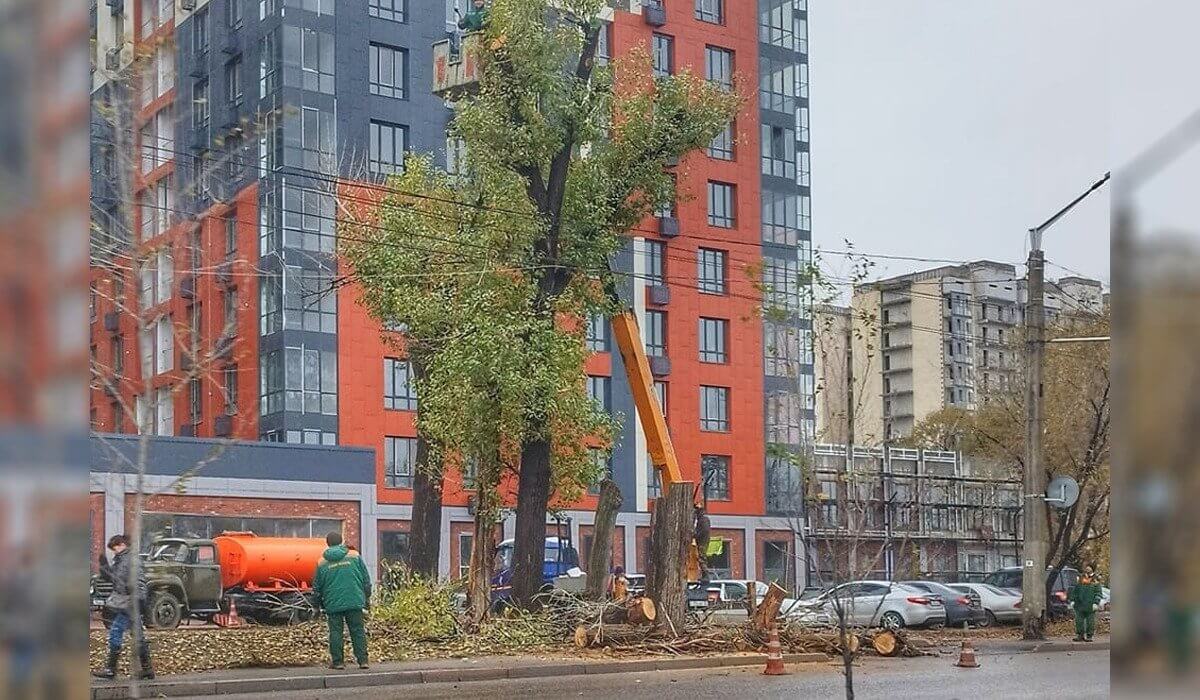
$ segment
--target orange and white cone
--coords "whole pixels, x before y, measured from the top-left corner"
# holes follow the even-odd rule
[[[241,626],[242,622],[238,614],[236,606],[236,599],[231,598],[229,612],[225,619],[225,624],[222,626],[229,627],[236,627]]]
[[[783,664],[783,658],[776,625],[772,624],[769,633],[767,648],[767,660],[764,675],[790,675]]]
[[[962,641],[959,660],[955,665],[959,667],[968,668],[978,668],[979,665],[976,659],[975,651],[969,639]]]

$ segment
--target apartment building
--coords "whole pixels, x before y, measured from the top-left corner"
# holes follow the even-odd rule
[[[454,170],[458,148],[445,138],[450,109],[432,93],[431,44],[446,38],[466,0],[107,0],[94,4],[93,103],[128,105],[128,124],[113,124],[109,110],[93,109],[93,200],[105,263],[92,269],[100,297],[92,332],[96,363],[108,379],[93,384],[93,428],[118,434],[138,429],[126,406],[134,406],[159,435],[366,447],[375,451],[380,531],[406,531],[415,458],[417,404],[407,360],[392,342],[402,330],[381,328],[358,303],[352,286],[333,288],[339,272],[335,251],[335,181],[380,179],[401,168],[407,153],[425,153]],[[676,166],[679,200],[641,225],[615,263],[639,320],[662,403],[688,479],[705,480],[715,527],[728,529],[733,575],[755,570],[764,538],[778,537],[792,557],[798,551],[770,514],[795,510],[770,484],[799,482],[796,471],[768,460],[765,443],[798,446],[813,424],[811,325],[798,282],[811,248],[806,1],[802,0],[617,0],[606,14],[600,49],[602,61],[640,47],[650,52],[659,75],[687,67],[712,81],[757,95],[713,143]],[[613,351],[608,323],[594,318],[588,330],[588,385],[597,401],[625,418],[608,467],[626,497],[618,539],[632,566],[645,547],[641,531],[657,487],[618,352]],[[449,523],[443,549],[457,552],[470,530],[466,476],[448,471],[444,495]],[[121,190],[122,157],[131,161],[128,191]],[[765,269],[766,301],[750,272]],[[586,520],[592,497],[579,503],[575,518]],[[776,310],[764,323],[761,305]]]
[[[1027,293],[1026,283],[1012,264],[978,261],[963,265],[938,267],[857,286],[852,297],[853,314],[864,321],[867,331],[854,336],[851,351],[855,386],[861,386],[856,412],[862,426],[856,439],[861,444],[881,444],[909,434],[917,423],[944,407],[977,408],[981,391],[1010,384],[1018,371]],[[1076,276],[1048,281],[1045,302],[1047,319],[1051,323],[1065,315],[1098,313],[1104,306],[1101,282]]]

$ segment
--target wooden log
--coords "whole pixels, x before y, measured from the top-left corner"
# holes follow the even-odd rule
[[[645,641],[648,635],[647,628],[627,625],[607,625],[591,627],[584,625],[578,625],[575,629],[573,636],[575,645],[579,648],[606,646],[612,646],[635,645]]]
[[[683,626],[686,614],[686,573],[685,568],[688,549],[693,537],[692,486],[689,482],[679,482],[671,485],[664,495],[656,501],[651,531],[650,567],[652,574],[647,578],[648,595],[656,604],[658,613],[657,620],[677,635]]]
[[[757,611],[757,604],[756,585],[755,581],[746,581],[745,583],[748,592],[746,600],[746,604],[748,616],[751,620],[755,619]]]
[[[615,482],[607,478],[601,481],[594,523],[592,545],[589,553],[586,570],[588,574],[584,597],[590,600],[602,600],[606,594],[605,587],[611,564],[612,540],[617,515],[622,502],[620,490]]]
[[[626,606],[627,616],[628,623],[636,625],[647,624],[652,623],[657,618],[657,610],[653,601],[649,598],[644,597],[640,597],[631,600]]]
[[[895,656],[900,649],[900,645],[899,640],[895,634],[890,631],[882,630],[875,633],[871,638],[871,645],[880,656],[888,657]]]
[[[838,649],[848,648],[851,654],[857,653],[860,646],[860,640],[858,635],[853,632],[848,630],[845,634],[844,639],[845,643],[844,647],[840,640],[838,644]]]
[[[774,621],[778,615],[783,601],[786,596],[786,591],[773,582],[769,587],[767,594],[764,597],[762,604],[758,606],[754,620],[755,625],[762,629],[768,628]]]

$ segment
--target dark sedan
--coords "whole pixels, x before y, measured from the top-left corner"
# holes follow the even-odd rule
[[[972,625],[978,625],[986,623],[986,613],[977,594],[967,594],[956,591],[941,583],[929,581],[904,581],[903,584],[940,597],[943,601],[946,615],[946,625],[951,627],[960,626],[966,623]]]

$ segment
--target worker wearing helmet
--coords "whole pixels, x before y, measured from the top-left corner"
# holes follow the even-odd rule
[[[1075,619],[1075,628],[1076,634],[1074,641],[1092,642],[1096,624],[1096,608],[1102,599],[1102,587],[1095,581],[1093,569],[1089,565],[1084,571],[1078,582],[1070,591],[1069,599],[1073,607]]]
[[[367,637],[364,622],[364,609],[368,607],[371,594],[371,583],[368,571],[357,551],[350,550],[343,542],[340,532],[330,532],[326,538],[327,548],[318,564],[313,586],[316,601],[325,610],[328,622],[331,669],[344,669],[344,626],[349,628],[353,651],[360,669],[368,669]]]

